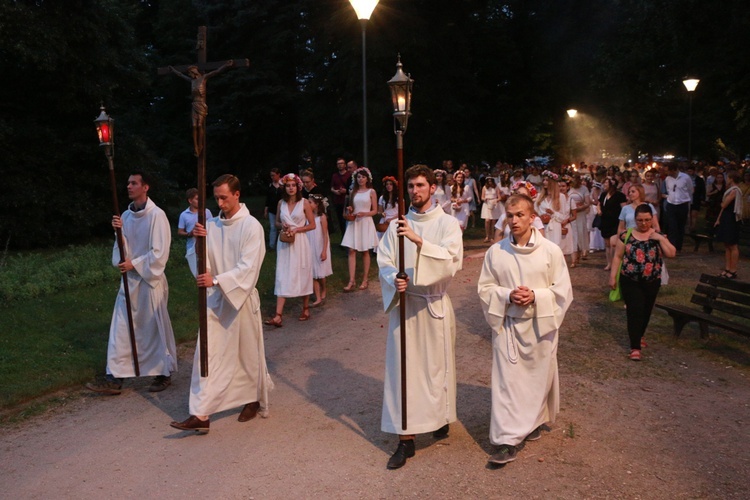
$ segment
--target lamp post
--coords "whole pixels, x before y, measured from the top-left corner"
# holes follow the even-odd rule
[[[107,157],[109,170],[113,204],[113,214],[117,216],[120,215],[113,159],[114,153],[114,119],[107,114],[105,108],[102,103],[100,110],[100,114],[94,121],[97,131],[100,147],[104,147],[105,156]],[[134,366],[134,372],[136,377],[140,376],[139,364],[133,323],[131,301],[129,290],[129,285],[126,272],[122,272],[121,275],[123,291],[125,298],[132,357]],[[116,239],[121,263],[125,261],[125,251],[123,235],[121,228],[116,228]]]
[[[399,199],[398,204],[398,220],[405,214],[404,187],[403,136],[407,128],[408,120],[410,115],[413,81],[410,76],[404,73],[399,53],[398,57],[396,74],[387,82],[391,93],[394,119],[394,132],[396,136]],[[407,430],[406,363],[406,311],[405,307],[406,293],[400,291],[400,350],[402,429]],[[404,269],[404,236],[400,234],[398,238],[399,248],[398,252],[399,262],[399,272],[396,278],[403,279],[408,279]]]
[[[357,15],[361,26],[362,48],[362,72],[363,116],[363,165],[369,168],[368,157],[367,122],[367,94],[366,71],[366,25],[371,15],[379,0],[349,0]]]
[[[689,123],[688,146],[688,163],[692,163],[692,103],[693,93],[696,89],[698,85],[700,80],[695,78],[687,77],[682,82],[688,92],[689,98]]]
[[[575,118],[578,113],[577,109],[569,109],[566,111],[569,118]]]

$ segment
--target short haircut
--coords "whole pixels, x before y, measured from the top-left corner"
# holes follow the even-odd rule
[[[436,177],[433,170],[426,165],[422,164],[416,164],[406,170],[404,176],[407,181],[413,178],[421,176],[425,177],[429,185],[436,185],[437,183]]]
[[[509,207],[514,206],[522,202],[526,203],[531,213],[536,213],[534,205],[534,201],[527,195],[518,193],[510,195],[505,204],[506,209]]]
[[[187,190],[185,194],[187,200],[189,200],[198,195],[199,192],[197,188],[191,188]]]
[[[740,183],[741,179],[741,177],[740,173],[736,170],[730,170],[725,173],[726,177],[730,179],[736,184]]]
[[[231,174],[223,174],[216,179],[212,184],[214,188],[218,187],[226,183],[230,191],[233,194],[241,190],[241,184],[238,178]]]
[[[276,167],[274,167],[270,169],[270,173],[275,173],[280,175],[281,173],[280,169]]]
[[[667,170],[670,172],[678,171],[680,170],[677,164],[675,163],[671,163],[667,164]]]
[[[308,168],[308,169],[303,170],[300,174],[300,177],[310,177],[311,180],[314,180],[314,175],[313,170]]]
[[[142,170],[133,170],[135,171],[131,171],[130,176],[135,176],[137,175],[141,177],[141,183],[150,187],[151,187],[152,179],[150,175],[146,172]]]

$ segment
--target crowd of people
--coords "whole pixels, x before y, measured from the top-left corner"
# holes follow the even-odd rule
[[[487,249],[477,289],[485,317],[493,333],[490,441],[498,447],[488,461],[499,465],[513,461],[526,442],[537,439],[559,411],[557,357],[558,330],[573,299],[569,272],[593,251],[605,250],[610,287],[620,289],[626,305],[631,360],[640,361],[643,338],[658,291],[667,276],[663,260],[680,252],[686,232],[693,231],[705,206],[705,223],[726,246],[724,279],[737,279],[739,223],[749,215],[750,175],[722,166],[705,170],[694,164],[684,173],[677,165],[633,164],[624,168],[581,165],[563,168],[515,168],[501,163],[478,170],[463,164],[454,171],[451,160],[434,170],[417,164],[405,172],[406,212],[398,218],[399,188],[396,178],[384,176],[380,197],[375,190],[371,170],[339,157],[327,192],[317,184],[312,169],[284,175],[272,168],[264,211],[269,223],[267,248],[276,251],[275,312],[263,322],[257,283],[267,246],[263,226],[240,201],[241,182],[234,175],[221,175],[212,185],[219,212],[215,218],[207,211],[205,224],[199,223],[196,190],[185,193],[190,206],[179,216],[178,235],[189,238],[186,255],[198,287],[207,289],[208,377],[200,371],[201,345],[195,351],[187,419],[169,424],[179,430],[208,433],[212,414],[241,406],[239,422],[268,415],[268,392],[273,386],[265,360],[263,325],[281,328],[287,298],[301,298],[302,308],[298,321],[310,321],[310,309],[326,304],[326,280],[333,273],[330,233],[337,227],[342,233],[341,245],[346,248],[349,278],[344,293],[367,289],[372,254],[376,254],[384,309],[389,318],[381,427],[384,432],[398,435],[399,442],[386,467],[397,470],[415,455],[415,434],[431,433],[434,439],[446,438],[456,417],[455,315],[446,289],[463,264],[463,232],[482,218]],[[111,221],[125,242],[123,256],[115,244],[112,260],[129,286],[133,309],[126,304],[125,287],[120,288],[112,318],[105,379],[86,387],[101,394],[120,395],[125,377],[153,376],[150,392],[166,390],[177,367],[175,343],[167,308],[168,287],[164,273],[171,239],[167,216],[149,198],[150,181],[144,172],[133,172],[128,181],[129,208]],[[401,307],[405,308],[408,395],[406,408],[401,393]],[[206,271],[198,273],[193,238],[206,238]],[[357,287],[357,260],[362,261],[362,278]],[[405,276],[398,272],[402,257]],[[399,238],[405,243],[399,258]]]

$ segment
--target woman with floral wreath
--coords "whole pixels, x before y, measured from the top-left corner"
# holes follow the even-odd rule
[[[398,214],[398,199],[399,193],[397,188],[398,184],[397,180],[391,176],[385,176],[382,180],[384,191],[378,200],[378,211],[381,217],[376,227],[378,239],[381,239],[388,226],[391,221],[397,218]]]
[[[556,173],[546,170],[542,172],[542,188],[535,202],[535,208],[545,226],[545,237],[559,246],[562,240],[563,221],[567,220],[569,216],[569,210],[566,198],[560,193],[558,183],[561,177]]]
[[[449,176],[445,170],[439,169],[435,169],[434,172],[437,181],[436,190],[433,196],[433,200],[436,205],[441,207],[447,214],[451,215],[451,187],[448,182]]]
[[[304,233],[314,230],[316,226],[311,203],[302,196],[302,181],[297,175],[289,173],[280,180],[285,190],[282,200],[280,200],[276,214],[276,226],[280,231],[277,247],[276,275],[274,292],[277,297],[275,315],[264,322],[269,326],[281,327],[284,307],[287,298],[303,297],[303,310],[298,321],[306,321],[310,318],[309,297],[313,292],[313,266],[309,238]]]
[[[370,251],[378,246],[378,238],[372,217],[378,213],[378,208],[376,192],[372,187],[372,175],[369,169],[365,167],[360,167],[352,174],[352,185],[349,198],[349,204],[346,209],[346,217],[350,222],[347,226],[341,245],[349,248],[348,259],[349,283],[342,291],[347,292],[353,292],[356,288],[356,253],[362,254],[363,266],[363,278],[359,290],[367,290],[369,283]]]
[[[473,197],[473,193],[470,188],[465,183],[465,175],[463,171],[459,170],[453,176],[454,183],[451,189],[451,215],[455,217],[458,221],[463,232],[466,228],[470,213],[470,204]]]

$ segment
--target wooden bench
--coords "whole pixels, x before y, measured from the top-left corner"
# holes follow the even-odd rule
[[[694,240],[694,252],[697,252],[702,242],[707,242],[710,253],[714,251],[713,242],[713,235],[714,227],[707,227],[701,232],[694,232],[686,234],[686,235]]]
[[[678,305],[669,305],[657,303],[656,307],[664,310],[672,317],[674,324],[674,335],[679,336],[685,325],[693,320],[699,323],[702,339],[708,335],[708,326],[713,325],[746,336],[750,336],[750,283],[736,280],[732,280],[702,273],[690,302],[702,307],[700,309]],[[713,311],[724,313],[724,317],[715,315]]]

